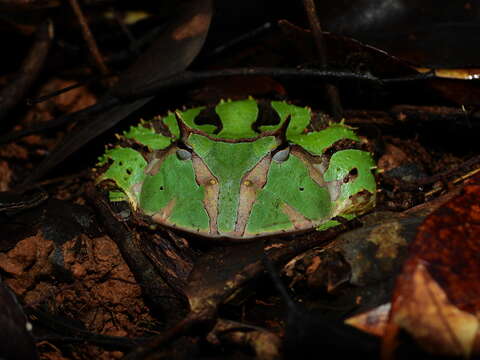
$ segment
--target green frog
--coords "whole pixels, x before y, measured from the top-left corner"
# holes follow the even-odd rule
[[[352,128],[342,123],[333,123],[318,131],[311,130],[312,111],[308,108],[293,105],[285,101],[260,101],[249,98],[235,101],[222,101],[211,107],[202,106],[170,113],[166,116],[144,121],[124,132],[118,145],[107,149],[97,165],[97,184],[108,187],[110,202],[127,201],[135,217],[145,222],[198,235],[204,238],[246,241],[273,235],[286,234],[314,229],[322,230],[337,224],[336,216],[351,219],[373,208],[376,196],[375,163],[370,153],[365,151],[360,139]]]

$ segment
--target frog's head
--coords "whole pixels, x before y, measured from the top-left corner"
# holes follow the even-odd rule
[[[370,208],[374,203],[375,181],[371,171],[373,164],[370,153],[350,147],[359,140],[351,129],[343,125],[333,125],[319,132],[305,132],[310,120],[310,110],[279,102],[272,102],[271,107],[277,111],[279,120],[277,124],[256,126],[259,108],[255,99],[241,101],[223,102],[214,107],[218,118],[210,124],[199,124],[202,107],[170,115],[161,120],[170,133],[167,137],[156,131],[154,123],[133,128],[125,136],[148,147],[148,151],[141,153],[130,148],[115,148],[107,151],[101,162],[114,161],[98,180],[113,180],[121,192],[113,194],[115,199],[127,198],[137,212],[160,224],[209,237],[244,239],[309,229],[325,223],[337,215],[357,214]]]

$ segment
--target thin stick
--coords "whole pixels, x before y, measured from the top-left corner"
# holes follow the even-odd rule
[[[82,31],[82,35],[87,45],[96,66],[102,75],[108,75],[110,72],[107,66],[104,61],[96,42],[91,32],[87,21],[77,1],[78,0],[69,0],[70,5],[78,19]]]
[[[27,105],[31,106],[45,101],[62,94],[79,87],[88,85],[90,83],[99,79],[99,78],[100,77],[96,76],[95,77],[91,77],[85,80],[81,81],[69,86],[63,88],[35,98],[30,98],[26,99]]]
[[[312,33],[317,51],[319,61],[322,68],[325,68],[327,65],[327,54],[324,40],[320,23],[316,13],[316,8],[313,0],[303,0],[304,7],[306,12]]]
[[[468,169],[476,165],[480,164],[480,155],[476,155],[451,169],[433,175],[410,181],[400,180],[384,174],[383,176],[385,181],[386,182],[395,186],[399,189],[404,191],[408,191],[419,190],[419,188],[433,184],[439,181],[445,181],[453,176],[457,173],[463,170]],[[460,182],[458,181],[463,181],[463,177],[458,180],[454,181],[454,184]],[[429,195],[433,194],[435,189],[428,193]],[[476,171],[476,169],[471,171]]]
[[[49,20],[40,25],[35,36],[34,43],[27,56],[23,62],[15,80],[8,85],[4,87],[0,93],[0,120],[6,117],[13,108],[21,101],[36,79],[43,66],[49,50],[53,36],[53,23]]]
[[[327,52],[321,26],[316,11],[314,0],[303,0],[304,7],[307,15],[317,51],[319,61],[322,69],[327,68]],[[335,85],[329,83],[325,83],[325,91],[330,104],[331,109],[334,119],[338,121],[343,118],[343,108],[340,99],[338,89]]]
[[[370,74],[312,69],[273,68],[259,68],[240,68],[194,72],[186,71],[168,78],[155,81],[133,89],[122,88],[121,90],[112,92],[114,95],[123,100],[132,100],[148,96],[157,95],[159,91],[168,88],[189,85],[205,80],[216,78],[238,76],[270,76],[276,78],[295,80],[301,80],[307,78],[312,80],[343,81],[353,80],[370,82],[382,85],[382,80]],[[424,74],[421,74],[416,80],[424,80]]]

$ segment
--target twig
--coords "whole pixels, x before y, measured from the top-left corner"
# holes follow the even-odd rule
[[[93,77],[90,77],[84,80],[63,88],[35,98],[30,98],[26,99],[27,105],[31,106],[41,102],[43,102],[57,96],[62,94],[79,87],[88,85],[90,83],[99,79],[98,75]]]
[[[52,315],[33,307],[28,307],[27,312],[32,316],[34,316],[41,325],[48,328],[61,335],[53,336],[37,337],[36,340],[39,341],[49,339],[55,339],[67,342],[75,343],[76,342],[85,342],[105,347],[113,347],[128,350],[145,341],[145,338],[136,338],[138,339],[115,336],[111,336],[93,333],[77,327],[74,323],[70,323],[63,319],[59,319]]]
[[[87,45],[96,66],[102,75],[108,75],[110,72],[107,66],[104,61],[96,42],[91,32],[87,21],[77,1],[78,0],[68,0],[74,12],[77,17],[82,31],[82,35]]]
[[[471,168],[471,167],[480,163],[480,154],[465,161],[461,164],[451,169],[434,175],[429,177],[417,180],[416,183],[422,185],[427,185],[432,184],[438,181],[443,181],[447,178],[451,177],[456,173],[465,169]]]
[[[49,50],[53,36],[53,23],[49,20],[39,26],[39,28],[36,33],[34,43],[29,53],[20,68],[17,79],[5,87],[0,93],[0,120],[3,120],[14,107],[21,101],[36,79],[43,66]]]
[[[449,123],[454,122],[455,126],[469,127],[472,131],[480,128],[480,111],[466,112],[458,107],[442,106],[405,105],[395,105],[387,110],[345,110],[345,118],[354,118],[358,121],[363,122],[368,121],[379,125],[384,124],[390,126],[394,124],[400,124],[415,123],[413,124],[435,122],[435,124],[442,123]],[[381,80],[388,83],[388,80]]]
[[[0,213],[5,212],[21,211],[35,207],[43,202],[48,199],[48,193],[43,190],[39,188],[34,190],[36,191],[26,193],[25,189],[13,192],[13,191],[0,192],[1,201],[0,208]]]
[[[409,181],[402,180],[384,174],[383,177],[385,182],[395,186],[399,189],[405,191],[419,190],[421,187],[433,184],[439,181],[445,182],[447,179],[452,177],[459,172],[471,168],[475,165],[480,164],[480,154],[465,161],[459,165],[451,169],[438,173],[434,175],[421,178],[417,180]],[[456,183],[463,180],[461,176],[461,179],[453,182]]]
[[[303,0],[304,7],[307,15],[314,39],[321,68],[323,69],[327,68],[327,52],[320,23],[316,11],[314,0]],[[326,83],[325,88],[326,94],[329,101],[333,117],[338,121],[342,119],[343,115],[343,111],[337,87],[332,84]]]
[[[207,79],[237,76],[270,76],[276,78],[295,80],[299,80],[307,78],[330,81],[344,81],[353,80],[370,82],[382,85],[382,80],[370,74],[324,70],[310,69],[275,68],[265,68],[259,67],[257,68],[240,68],[217,70],[198,72],[184,72],[166,79],[154,81],[141,87],[135,88],[135,91],[124,88],[120,91],[114,92],[114,95],[124,100],[133,100],[144,97],[157,95],[159,91],[168,88],[190,85]]]
[[[125,356],[122,360],[148,360],[153,351],[154,351],[169,343],[182,335],[190,333],[194,326],[202,322],[203,319],[198,318],[195,313],[190,313],[188,316],[179,322],[172,328],[165,332],[159,335],[154,337],[149,341],[137,347],[131,352]]]
[[[452,184],[455,185],[466,180],[470,178],[476,174],[480,172],[480,167],[471,171],[466,174],[460,176],[452,181]],[[429,197],[443,190],[442,188],[435,188],[425,194],[425,197]]]

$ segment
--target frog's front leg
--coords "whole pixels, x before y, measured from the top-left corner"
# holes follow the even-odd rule
[[[185,314],[185,301],[182,295],[182,289],[180,289],[167,280],[172,279],[172,265],[167,263],[161,264],[156,261],[156,267],[143,250],[145,246],[142,244],[141,235],[130,226],[128,221],[130,216],[129,210],[123,211],[115,211],[112,207],[110,202],[99,192],[93,186],[89,185],[86,192],[89,200],[94,206],[100,221],[108,235],[117,245],[125,261],[142,289],[148,305],[168,322],[175,321]],[[170,252],[175,247],[169,246]]]

